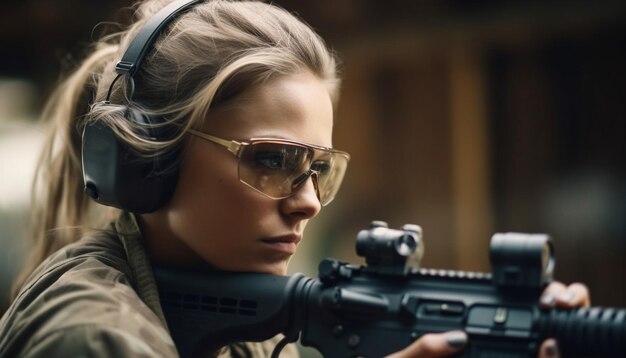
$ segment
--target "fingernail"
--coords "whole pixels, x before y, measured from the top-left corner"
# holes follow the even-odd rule
[[[543,295],[540,300],[541,303],[547,306],[552,306],[555,300],[555,296],[554,295],[550,293],[547,293]]]
[[[565,292],[559,296],[559,300],[563,302],[567,302],[567,303],[571,302],[574,298],[574,294],[570,292]]]
[[[557,345],[556,342],[552,342],[546,346],[546,352],[545,350],[547,357],[558,357],[559,355],[559,350]]]
[[[456,331],[448,333],[446,339],[449,346],[453,348],[459,348],[463,346],[467,343],[468,338],[465,332],[461,331]]]

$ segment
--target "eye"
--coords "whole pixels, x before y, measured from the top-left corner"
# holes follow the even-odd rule
[[[259,166],[265,169],[269,169],[274,170],[283,169],[285,165],[285,154],[280,152],[258,152],[255,154],[254,161],[255,165]]]
[[[311,169],[320,173],[321,174],[327,174],[329,171],[331,167],[330,163],[327,161],[316,161],[312,163],[311,168]]]

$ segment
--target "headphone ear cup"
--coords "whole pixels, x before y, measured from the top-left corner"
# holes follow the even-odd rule
[[[96,120],[84,127],[82,138],[82,162],[85,193],[101,204],[115,207],[135,213],[146,213],[155,211],[167,203],[174,192],[178,175],[178,168],[179,150],[175,149],[166,154],[159,154],[152,156],[146,156],[139,153],[117,137],[111,127],[98,120]],[[152,126],[159,122],[135,109],[125,106],[106,104],[100,105],[112,107],[110,112],[117,112],[123,114],[130,123],[139,124],[135,127],[146,129],[141,135],[146,139],[155,141],[165,139],[156,135],[159,131]]]

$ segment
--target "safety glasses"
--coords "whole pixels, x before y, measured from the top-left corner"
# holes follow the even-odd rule
[[[303,143],[295,141],[272,138],[253,138],[246,142],[241,142],[219,138],[190,128],[189,133],[206,140],[225,147],[238,158],[238,175],[241,182],[262,194],[273,199],[284,199],[296,192],[311,176],[318,199],[323,206],[331,202],[338,191],[344,176],[350,156],[348,153],[330,148]]]

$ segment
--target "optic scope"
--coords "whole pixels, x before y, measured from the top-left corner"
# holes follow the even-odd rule
[[[412,224],[407,224],[403,226],[401,230],[393,229],[388,228],[388,224],[383,221],[373,221],[370,226],[370,230],[362,230],[358,233],[356,243],[356,249],[357,255],[365,258],[368,270],[389,274],[406,274],[410,271],[411,267],[418,267],[422,257],[424,250],[422,238],[422,230],[420,226]]]

